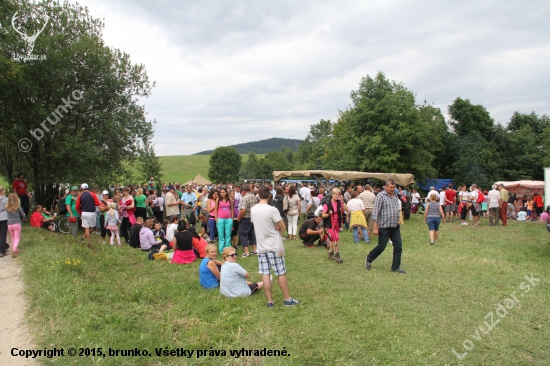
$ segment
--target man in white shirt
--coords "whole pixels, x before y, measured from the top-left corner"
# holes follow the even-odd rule
[[[235,195],[235,199],[239,199],[238,200],[240,203],[242,200],[241,190],[241,186],[237,184],[235,184],[234,187]]]
[[[443,186],[441,191],[440,193],[440,197],[439,201],[442,208],[445,209],[446,201],[446,186]]]
[[[496,189],[497,187],[494,183],[491,190],[488,194],[488,205],[490,221],[490,226],[498,226],[499,222],[500,192]]]
[[[289,292],[284,257],[284,248],[282,242],[281,232],[286,230],[285,226],[277,209],[267,204],[270,194],[269,186],[262,186],[259,191],[260,201],[251,208],[251,221],[253,225],[256,238],[258,258],[259,262],[259,272],[263,278],[263,284],[267,299],[267,307],[271,309],[274,305],[272,297],[271,287],[270,268],[278,277],[278,282],[284,297],[284,306],[293,306],[300,303],[291,297]]]
[[[429,197],[433,194],[437,195],[436,196],[436,200],[439,201],[440,199],[440,195],[438,191],[436,190],[435,189],[433,185],[432,187],[431,185],[430,190],[427,196],[425,197]]]
[[[301,212],[303,216],[304,214],[304,218],[306,218],[307,214],[307,213],[312,203],[311,199],[310,188],[308,188],[302,181],[301,186],[301,187],[299,191],[301,199],[302,199],[301,204]]]

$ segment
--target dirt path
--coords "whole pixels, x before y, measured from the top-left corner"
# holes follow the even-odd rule
[[[22,266],[20,262],[21,258],[12,259],[11,252],[6,257],[0,258],[0,309],[2,309],[2,314],[0,317],[0,365],[37,365],[34,360],[21,357],[13,357],[11,354],[11,348],[26,349],[35,349],[32,343],[31,337],[27,329],[25,321],[26,300],[23,294]]]

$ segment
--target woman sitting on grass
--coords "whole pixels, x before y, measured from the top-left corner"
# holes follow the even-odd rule
[[[19,252],[18,245],[20,240],[21,230],[21,222],[26,221],[26,217],[20,205],[20,199],[16,193],[10,193],[8,197],[7,203],[5,207],[7,212],[7,227],[11,237],[12,243],[12,257],[16,258]]]
[[[199,267],[199,278],[201,286],[207,289],[213,289],[219,287],[220,275],[220,271],[222,263],[216,259],[217,253],[217,249],[216,245],[212,244],[208,244],[206,247],[206,257],[202,261]]]
[[[54,219],[54,218],[46,214],[42,214],[42,207],[41,205],[37,205],[34,213],[31,215],[30,220],[31,226],[40,228],[41,227],[52,232],[55,230]]]
[[[174,235],[173,242],[173,248],[175,251],[171,263],[180,264],[188,264],[193,262],[197,258],[193,250],[193,237],[192,232],[188,231],[187,224],[185,220],[180,220],[178,223],[178,232]]]
[[[238,297],[247,297],[258,290],[263,288],[263,282],[253,283],[245,280],[249,277],[249,273],[240,266],[237,262],[237,255],[236,250],[232,247],[226,247],[222,253],[223,263],[221,267],[220,276],[220,293],[229,298]]]
[[[205,239],[200,236],[197,232],[195,228],[189,228],[189,230],[193,236],[192,244],[194,249],[197,254],[198,252],[198,257],[202,259],[206,257],[207,253],[206,248],[208,244]]]

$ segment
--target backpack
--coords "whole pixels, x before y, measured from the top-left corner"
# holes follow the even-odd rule
[[[65,198],[61,198],[63,199],[58,199],[56,204],[57,206],[57,210],[60,216],[61,215],[66,215],[68,211],[66,207],[65,200]]]
[[[478,196],[476,202],[477,203],[483,203],[485,199],[485,197],[483,193],[478,190]]]

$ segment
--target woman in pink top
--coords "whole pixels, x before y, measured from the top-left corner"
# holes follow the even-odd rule
[[[219,242],[219,252],[222,253],[223,249],[231,246],[231,231],[233,224],[233,206],[229,196],[228,192],[225,188],[221,188],[219,192],[219,198],[216,200],[215,217],[218,232]]]

